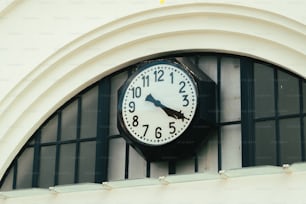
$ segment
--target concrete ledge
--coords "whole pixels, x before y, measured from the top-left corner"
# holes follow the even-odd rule
[[[266,189],[272,190],[265,187],[268,182],[270,186],[276,186],[281,183],[288,183],[289,179],[295,180],[297,175],[298,176],[306,177],[306,163],[296,163],[292,165],[284,165],[283,167],[271,166],[264,166],[227,170],[222,170],[218,173],[199,173],[183,175],[172,175],[155,178],[149,178],[129,180],[115,181],[103,182],[102,184],[92,183],[85,183],[69,185],[62,185],[51,187],[48,189],[35,188],[0,192],[0,203],[5,200],[29,197],[35,200],[36,197],[50,199],[49,196],[56,197],[60,195],[68,194],[78,196],[78,193],[89,193],[100,194],[103,192],[113,192],[114,196],[119,192],[138,189],[139,192],[146,191],[150,189],[163,188],[171,189],[175,190],[179,184],[180,187],[185,185],[190,187],[191,183],[194,187],[192,188],[201,187],[199,188],[220,185],[224,187],[224,184],[231,185],[242,180],[256,186],[261,186]],[[250,188],[250,186],[245,186],[241,185],[240,188]],[[291,187],[295,185],[295,184],[291,182]],[[286,187],[286,185],[282,185],[281,188]],[[299,181],[303,183],[303,178]],[[84,200],[83,196],[80,200]],[[304,185],[303,189],[306,189]],[[187,193],[190,190],[186,190]]]

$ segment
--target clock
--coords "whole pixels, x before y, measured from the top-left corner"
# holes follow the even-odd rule
[[[129,77],[125,84],[119,89],[118,116],[118,127],[120,132],[129,143],[148,160],[160,160],[179,158],[182,153],[186,154],[185,149],[188,145],[188,149],[195,145],[195,136],[198,134],[191,130],[194,122],[199,120],[199,102],[200,94],[197,80],[185,66],[177,61],[173,60],[157,60],[150,61],[140,65],[135,73]],[[186,134],[189,135],[188,139],[192,139],[193,141],[186,140]],[[178,147],[184,148],[179,152]],[[181,145],[186,142],[185,147]],[[194,128],[199,131],[199,128]]]

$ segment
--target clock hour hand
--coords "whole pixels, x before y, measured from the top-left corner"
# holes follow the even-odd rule
[[[181,111],[177,111],[167,107],[160,102],[160,101],[155,99],[155,98],[150,94],[146,96],[145,100],[153,103],[156,107],[160,107],[167,115],[176,119],[182,119],[183,122],[184,120],[185,119],[189,120],[189,119],[185,117],[183,113]]]

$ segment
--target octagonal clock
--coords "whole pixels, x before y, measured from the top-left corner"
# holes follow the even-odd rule
[[[208,138],[208,133],[214,125],[215,119],[215,83],[204,74],[196,69],[191,65],[188,67],[184,64],[176,60],[156,60],[142,63],[133,75],[132,74],[119,90],[118,111],[118,129],[125,139],[142,155],[149,161],[164,160],[171,160],[194,154],[198,146]]]

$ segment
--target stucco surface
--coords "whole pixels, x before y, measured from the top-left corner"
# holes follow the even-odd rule
[[[120,69],[133,62],[163,53],[182,51],[198,51],[221,52],[248,56],[263,60],[277,65],[301,76],[306,78],[306,15],[305,11],[306,2],[302,0],[290,1],[236,1],[232,0],[216,1],[203,0],[199,1],[186,0],[178,1],[170,0],[160,1],[150,0],[146,1],[72,0],[68,1],[56,0],[38,0],[17,1],[5,1],[0,4],[0,138],[0,178],[23,145],[48,116],[75,94],[89,85],[106,75]]]

